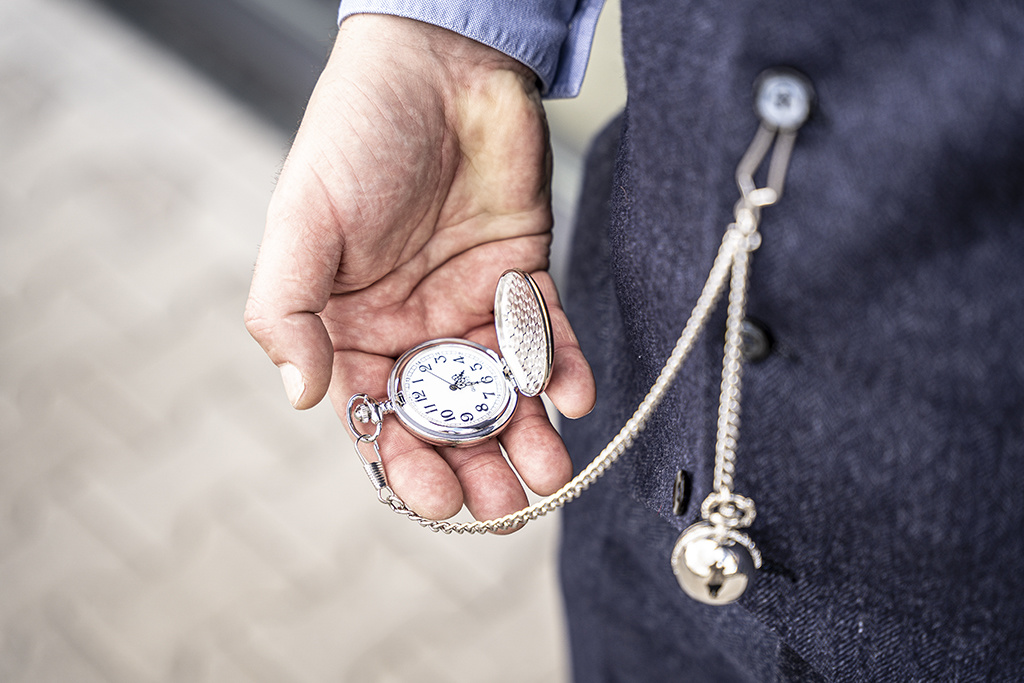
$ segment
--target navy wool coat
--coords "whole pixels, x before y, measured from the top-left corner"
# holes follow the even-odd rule
[[[629,96],[625,112],[593,145],[577,226],[567,307],[599,382],[598,409],[563,429],[578,468],[589,462],[631,414],[657,375],[696,299],[738,196],[732,173],[756,130],[751,87],[762,69],[791,66],[811,77],[819,107],[799,134],[781,203],[763,211],[763,246],[753,254],[748,315],[759,320],[775,339],[771,354],[746,368],[735,491],[755,499],[759,517],[748,531],[766,559],[757,581],[733,606],[698,605],[679,591],[668,560],[679,531],[695,521],[711,484],[725,314],[719,310],[647,431],[615,467],[566,511],[562,569],[578,681],[1024,681],[1024,38],[1024,2],[753,0],[622,0],[623,36]],[[692,475],[693,497],[683,516],[672,513],[672,484],[680,468]]]

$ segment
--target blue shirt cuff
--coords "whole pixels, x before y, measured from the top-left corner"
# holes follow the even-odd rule
[[[342,0],[339,9],[339,23],[351,15],[361,13],[389,14],[418,20],[445,28],[494,48],[516,59],[532,69],[540,79],[542,95],[551,99],[577,96],[582,84],[597,22],[604,0]]]

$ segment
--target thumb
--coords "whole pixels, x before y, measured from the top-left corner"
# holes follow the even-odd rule
[[[331,378],[331,359],[333,355],[331,341],[319,316],[310,311],[281,312],[261,299],[250,294],[245,313],[246,327],[274,363],[279,367],[288,400],[296,409],[307,409],[317,404],[326,394]]]
[[[244,316],[246,328],[280,370],[288,399],[296,409],[307,409],[317,404],[325,395],[330,384],[333,360],[333,344],[319,314],[327,304],[341,254],[340,241],[323,235],[335,232],[324,226],[320,229],[310,226],[297,227],[293,221],[269,220],[256,264]]]

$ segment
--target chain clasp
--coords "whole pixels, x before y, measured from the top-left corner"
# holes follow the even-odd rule
[[[377,440],[382,430],[383,416],[386,412],[386,406],[366,394],[357,394],[352,396],[348,402],[346,412],[348,426],[354,438],[354,448],[370,481],[378,492],[384,491],[388,486]],[[356,425],[357,421],[364,424],[373,424],[375,430],[371,433],[364,433]],[[372,454],[368,458],[364,453],[367,444],[372,447]]]

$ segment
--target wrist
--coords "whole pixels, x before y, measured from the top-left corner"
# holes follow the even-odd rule
[[[331,59],[348,64],[361,57],[372,59],[378,73],[386,73],[381,67],[388,66],[417,74],[441,89],[440,95],[450,102],[491,82],[498,76],[500,82],[512,74],[527,93],[539,92],[539,78],[529,67],[499,50],[445,28],[405,17],[382,14],[360,14],[350,16],[342,23]]]

